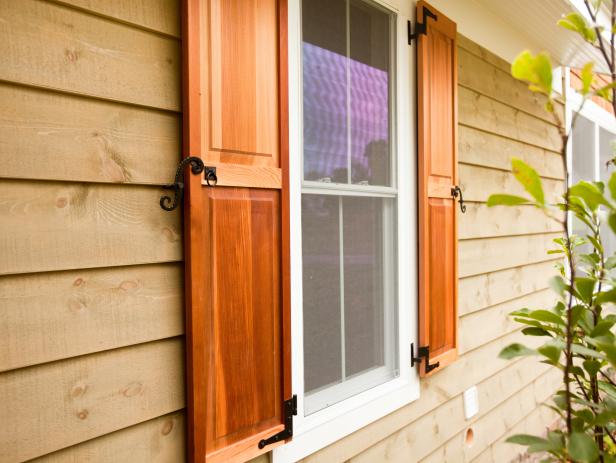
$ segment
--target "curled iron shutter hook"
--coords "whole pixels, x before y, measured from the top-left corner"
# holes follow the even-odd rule
[[[459,202],[461,212],[464,213],[466,212],[466,206],[464,203],[463,194],[462,196],[462,191],[459,186],[455,185],[457,186],[452,187],[451,190],[451,195],[455,198],[459,198],[458,202]]]
[[[175,176],[174,183],[165,185],[162,188],[171,189],[175,192],[173,198],[166,195],[161,196],[160,201],[161,208],[167,211],[172,211],[177,208],[178,204],[182,201],[185,184],[184,183],[184,168],[190,163],[192,173],[196,175],[200,174],[205,171],[204,175],[207,185],[211,187],[217,185],[216,167],[205,166],[200,157],[191,156],[182,160],[178,166]]]

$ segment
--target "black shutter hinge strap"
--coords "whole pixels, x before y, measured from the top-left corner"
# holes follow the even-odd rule
[[[297,416],[297,396],[293,395],[291,399],[285,400],[283,405],[284,411],[284,422],[285,428],[278,433],[266,439],[262,439],[258,444],[258,448],[262,449],[266,446],[281,441],[283,441],[293,436],[293,416]]]
[[[414,347],[414,343],[411,343],[411,367],[415,366],[416,362],[418,364],[425,360],[425,372],[428,373],[435,369],[439,367],[440,363],[441,362],[437,362],[433,364],[429,364],[430,350],[429,346],[425,346],[419,347],[417,355],[419,356],[415,357]]]
[[[407,21],[408,37],[408,44],[411,45],[413,39],[417,39],[420,34],[427,35],[427,24],[428,18],[432,18],[436,21],[438,16],[435,14],[425,6],[423,6],[423,22],[416,21],[415,30],[414,34],[412,31],[411,21]]]

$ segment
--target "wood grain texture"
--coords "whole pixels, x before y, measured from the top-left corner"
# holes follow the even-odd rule
[[[538,93],[530,92],[527,84],[512,77],[510,69],[505,70],[486,61],[480,57],[460,47],[458,66],[459,64],[460,85],[494,99],[539,118],[554,125],[554,116],[545,109],[546,97]]]
[[[460,279],[459,284],[459,315],[463,315],[473,312],[548,288],[548,281],[547,276],[556,273],[555,265],[560,260],[552,260],[535,264],[529,264],[514,268],[487,273]]]
[[[0,352],[0,371],[8,370],[179,335],[184,333],[182,292],[183,284],[182,267],[176,263],[152,265],[20,275],[0,277]]]
[[[238,441],[269,430],[280,424],[282,400],[281,345],[280,217],[280,196],[279,191],[217,187],[206,190],[209,194],[205,199],[204,211],[210,219],[211,266],[209,275],[212,280],[210,306],[207,356],[208,390],[207,422],[206,426],[208,454],[232,445]]]
[[[1,178],[148,184],[163,184],[172,182],[174,173],[180,158],[180,120],[178,115],[92,99],[84,98],[26,87],[0,84],[0,157],[3,161],[0,167]]]
[[[475,165],[510,171],[511,167],[511,159],[515,157],[521,159],[533,167],[543,178],[564,179],[563,166],[560,154],[487,132],[470,127],[460,126],[458,143],[460,162]]]
[[[0,68],[0,79],[30,85],[175,111],[180,109],[179,77],[180,50],[178,41],[109,21],[55,4],[30,0],[15,1],[9,0],[0,0],[0,53],[3,57],[3,64]]]
[[[438,15],[439,21],[428,21],[427,34],[419,36],[417,41],[418,111],[418,158],[419,286],[419,344],[430,348],[430,363],[445,367],[457,358],[457,280],[458,268],[456,204],[452,195],[452,189],[458,182],[457,134],[458,122],[458,104],[456,24],[431,6],[420,0],[416,8],[418,21],[422,20],[425,6]],[[420,375],[427,375],[426,366],[428,362],[421,362]]]
[[[92,439],[77,445],[34,459],[31,463],[105,463],[138,462],[164,463],[185,461],[185,424],[184,413],[180,411],[158,417],[130,427]]]
[[[559,152],[561,147],[561,140],[556,126],[507,105],[491,98],[463,87],[459,88],[459,120],[460,124],[526,143],[555,152]]]
[[[408,461],[419,461],[467,427],[470,423],[465,419],[462,405],[463,397],[459,395],[443,404],[431,412],[416,420],[386,440],[370,448],[360,455],[350,460],[351,463],[362,463]],[[526,400],[535,405],[534,392],[537,375],[545,375],[547,367],[542,366],[534,370],[530,368],[518,370],[513,368],[508,368],[498,376],[489,378],[485,381],[477,385],[479,400],[481,404],[481,413],[485,414],[502,407],[505,400],[513,395],[519,395],[521,400]],[[460,461],[451,455],[439,462]],[[516,367],[529,366],[531,362],[527,361]],[[420,431],[430,429],[430,433]]]
[[[506,461],[511,455],[519,452],[519,446],[505,442],[510,435],[521,434],[527,434],[540,436],[546,434],[547,428],[553,424],[558,418],[557,414],[550,409],[544,406],[538,406],[528,415],[509,429],[504,435],[500,436],[496,442],[494,442],[475,458],[471,461],[478,463],[490,463],[498,461]]]
[[[465,462],[474,461],[480,452],[504,434],[510,434],[510,430],[514,427],[517,422],[523,419],[535,410],[540,409],[560,382],[558,371],[551,370],[539,377],[531,384],[509,398],[489,413],[473,423],[474,437],[473,446],[468,446],[465,442],[465,430],[456,435],[435,452],[424,459],[420,460],[421,463],[440,463],[446,461],[454,461]],[[508,461],[517,454],[512,451],[505,460],[492,460],[495,461]],[[519,448],[514,452],[520,452]]]
[[[0,374],[0,422],[13,424],[0,432],[0,461],[22,461],[46,454],[125,427],[181,409],[184,405],[184,379],[183,344],[180,338],[166,340],[48,364],[8,372]]]
[[[553,239],[559,237],[560,233],[547,234],[511,237],[502,237],[472,240],[466,240],[459,242],[459,248],[460,264],[459,277],[466,277],[525,265],[553,260],[553,256],[547,254],[547,250],[555,248]]]
[[[480,311],[471,312],[461,317],[460,322],[460,352],[466,352],[513,331],[521,328],[520,324],[508,315],[513,311],[524,307],[531,309],[550,309],[556,301],[557,297],[551,289],[544,289],[537,292],[490,307]]]
[[[165,213],[159,207],[159,199],[164,190],[151,187],[137,187],[127,188],[117,185],[106,185],[34,182],[10,181],[0,182],[0,221],[3,225],[0,229],[0,274],[7,274],[175,261],[182,260],[182,239],[178,213]]]
[[[267,452],[272,448],[258,449],[257,442],[283,430],[282,402],[291,397],[288,205],[288,132],[286,0],[233,2],[217,0],[187,1],[184,19],[185,35],[185,75],[184,154],[199,155],[207,165],[216,166],[219,183],[213,189],[190,180],[188,206],[185,212],[188,320],[188,403],[189,461],[240,462]]]
[[[147,29],[180,38],[180,0],[61,0],[55,0],[61,3],[73,6],[95,14]]]
[[[470,203],[466,203],[466,212],[462,215],[458,209],[459,233],[459,239],[471,239],[495,237],[556,232],[561,231],[561,226],[555,221],[546,217],[543,211],[529,205],[510,207],[494,207],[490,208],[484,203]]]
[[[504,171],[477,166],[460,164],[459,168],[460,172],[460,187],[464,194],[464,199],[468,201],[476,201],[485,202],[492,193],[506,193],[529,197],[522,186],[511,172]],[[564,192],[564,184],[561,180],[542,179],[542,185],[544,192],[546,201],[553,204],[558,202]]]

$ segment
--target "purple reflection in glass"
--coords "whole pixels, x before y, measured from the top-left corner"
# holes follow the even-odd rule
[[[348,183],[348,118],[351,125],[351,161],[352,183],[366,182],[372,185],[389,185],[389,149],[388,144],[389,130],[388,77],[387,72],[317,46],[303,42],[303,110],[304,132],[304,179],[309,180],[327,179],[336,183]],[[347,117],[347,67],[348,63],[350,76],[350,118]]]

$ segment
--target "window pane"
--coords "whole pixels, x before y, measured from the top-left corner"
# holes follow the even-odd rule
[[[304,180],[375,185],[391,185],[390,126],[390,96],[391,15],[376,7],[360,0],[304,0],[302,13],[303,41]]]
[[[303,63],[303,118],[304,176],[306,180],[327,180],[339,183],[348,183],[348,138],[347,107],[348,87],[347,83],[346,32],[346,5],[344,0],[309,0],[302,3]]]
[[[601,181],[607,186],[610,177],[614,169],[608,167],[607,163],[614,157],[614,152],[613,143],[616,138],[616,136],[610,132],[600,128],[599,133],[600,165],[599,168]],[[611,256],[616,250],[616,237],[607,224],[605,222],[601,227],[601,234],[606,256]]]
[[[340,288],[339,196],[302,195],[303,297],[304,349],[304,378],[306,391],[311,391],[332,383],[339,382],[342,377],[341,343]]]
[[[574,184],[581,180],[594,181],[594,152],[595,148],[594,141],[595,136],[594,133],[595,128],[594,123],[581,116],[578,116],[573,132],[573,166],[572,179]]]
[[[390,15],[361,1],[350,0],[350,103],[351,125],[351,160],[352,184],[365,183],[372,185],[390,185],[389,112],[390,36]]]
[[[393,294],[393,256],[391,229],[394,225],[386,218],[393,211],[393,200],[379,198],[345,197],[343,203],[344,281],[346,377],[375,367],[385,365],[386,341],[392,352],[395,340],[393,333],[393,319],[387,318],[394,302],[386,296]]]
[[[573,185],[581,180],[590,181],[595,181],[594,171],[595,159],[595,125],[589,120],[579,115],[573,130],[572,148],[573,168],[572,177]],[[586,232],[585,225],[573,216],[572,222],[573,234],[581,236],[585,236]],[[590,249],[586,244],[577,249],[581,253],[587,253]]]

